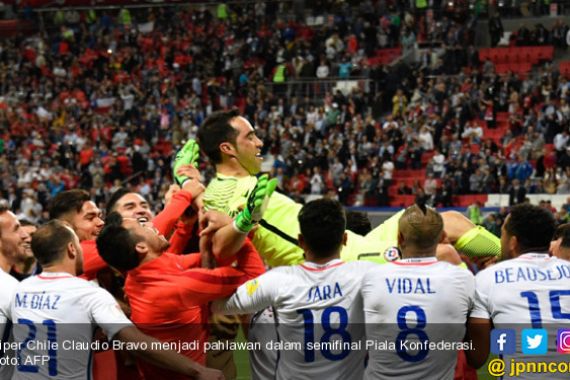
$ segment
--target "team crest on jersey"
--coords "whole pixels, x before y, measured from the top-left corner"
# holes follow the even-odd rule
[[[396,247],[391,247],[387,249],[386,249],[384,253],[384,257],[386,260],[386,261],[390,262],[398,260],[400,257],[400,253],[398,248]]]
[[[249,281],[246,285],[246,291],[248,295],[249,296],[251,297],[257,289],[259,286],[259,285],[258,281],[254,279],[255,280]]]

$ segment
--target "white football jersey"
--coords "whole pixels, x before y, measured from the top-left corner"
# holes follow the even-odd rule
[[[278,341],[276,318],[272,307],[269,307],[252,315],[250,320],[247,338],[249,342],[255,343],[259,343],[259,349],[249,350],[248,349],[252,380],[268,380],[274,378],[278,356],[276,350],[260,349],[271,342]]]
[[[462,342],[465,334],[465,325],[468,313],[473,303],[474,277],[469,271],[432,258],[411,258],[375,267],[364,276],[362,288],[366,326],[366,342],[369,358],[364,379],[453,379],[458,349],[466,348]]]
[[[476,286],[475,305],[470,317],[491,319],[495,329],[514,329],[516,337],[516,354],[507,357],[519,361],[538,362],[551,361],[568,361],[567,355],[557,353],[556,341],[559,328],[567,328],[570,324],[570,262],[544,254],[526,253],[514,259],[504,261],[479,272],[476,277]],[[547,355],[522,354],[523,337],[522,329],[547,329],[548,336]],[[544,374],[525,374],[519,374],[518,379],[531,379],[544,378]],[[568,379],[568,373],[562,374],[548,373],[548,379]],[[508,369],[504,378],[510,378]]]
[[[123,328],[132,325],[110,293],[84,280],[65,273],[44,273],[28,278],[18,285],[11,303],[11,315],[13,322],[14,342],[21,342],[21,346],[16,354],[19,362],[14,372],[13,380],[54,378],[65,379],[91,379],[91,350],[102,342],[92,343],[95,327],[100,326],[109,339]]]
[[[295,379],[357,379],[363,376],[365,353],[363,345],[364,334],[362,304],[360,289],[362,277],[371,264],[362,262],[354,262],[346,263],[337,259],[322,265],[307,262],[298,266],[279,267],[243,284],[229,300],[214,302],[213,311],[228,314],[250,313],[272,306],[276,315],[278,340],[266,342],[262,348],[278,353],[274,371],[276,379],[290,379],[294,373]]]
[[[2,284],[0,290],[0,359],[6,357],[13,357],[13,353],[8,346],[5,351],[2,343],[6,342],[7,343],[11,341],[11,330],[10,326],[11,320],[9,317],[10,313],[10,302],[13,293],[18,285],[18,281],[14,278],[0,269],[0,284]],[[0,364],[0,379],[9,379],[15,366],[11,365],[4,365]]]

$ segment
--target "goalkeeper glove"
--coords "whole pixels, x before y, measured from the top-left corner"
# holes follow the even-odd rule
[[[248,197],[246,206],[236,217],[234,221],[234,228],[243,233],[247,233],[261,220],[269,202],[269,200],[277,185],[277,179],[271,179],[270,181],[267,174],[260,176],[255,187]]]
[[[185,181],[189,179],[186,175],[178,175],[177,172],[181,166],[189,164],[196,167],[199,158],[199,154],[200,150],[198,143],[193,139],[189,139],[182,148],[178,152],[175,158],[173,168],[173,177],[178,185],[182,187]]]

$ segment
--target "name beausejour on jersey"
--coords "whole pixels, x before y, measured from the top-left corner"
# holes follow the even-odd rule
[[[522,282],[533,282],[556,281],[566,279],[570,279],[570,264],[561,263],[551,268],[519,267],[508,267],[495,270],[494,277],[495,284]]]

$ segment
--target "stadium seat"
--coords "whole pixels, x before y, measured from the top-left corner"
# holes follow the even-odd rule
[[[389,206],[393,207],[406,207],[411,205],[414,204],[415,200],[415,195],[397,195],[390,198]]]

